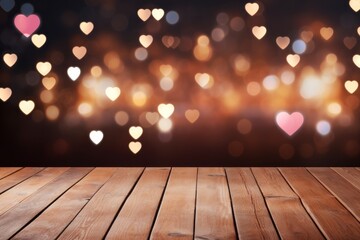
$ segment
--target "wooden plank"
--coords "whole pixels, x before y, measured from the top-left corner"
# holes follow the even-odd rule
[[[44,169],[45,168],[38,168],[26,167],[0,180],[0,193],[2,193],[12,187],[18,184],[37,173]]]
[[[78,213],[98,190],[103,186],[106,181],[112,176],[116,169],[114,168],[96,168],[65,193],[50,206],[38,217],[14,237],[11,239],[35,239],[41,237],[42,240],[50,239],[54,239],[65,229]]]
[[[170,169],[168,168],[147,168],[144,172],[133,191],[126,201],[123,207],[115,220],[106,237],[106,239],[148,239],[155,216],[166,184]]]
[[[358,221],[360,221],[360,190],[355,187],[330,168],[307,168],[313,176],[318,179],[319,182],[323,184],[323,186],[327,189],[353,214]]]
[[[0,215],[2,214],[26,198],[51,181],[69,169],[70,168],[46,168],[46,169],[36,174],[24,181],[7,191],[0,196]]]
[[[151,234],[150,239],[180,239],[184,240],[189,239],[193,239],[195,202],[196,194],[197,170],[196,168],[173,168],[166,188],[156,221]]]
[[[1,179],[21,169],[21,167],[3,167],[5,168],[0,168],[0,179]]]
[[[249,168],[226,168],[226,172],[230,190],[230,194],[233,205],[235,220],[239,239],[279,239],[275,228],[273,224],[262,195],[251,171]]]
[[[360,223],[337,201],[335,197],[328,192],[305,168],[280,168],[281,173],[300,198],[304,206],[322,232],[325,237],[329,239],[360,239]]]
[[[142,172],[144,168],[120,168],[91,199],[71,223],[63,232],[58,239],[79,239],[103,239],[113,220],[119,208],[120,208]]]
[[[0,218],[0,240],[7,239],[12,236],[22,228],[36,216],[40,213],[49,205],[72,186],[87,174],[92,168],[71,168],[70,170],[61,175],[53,181],[46,185],[14,207],[10,210],[3,214]]]
[[[335,168],[331,168],[335,171],[349,182],[358,189],[360,190],[360,171],[359,171],[355,168],[345,167],[347,168],[333,167]]]
[[[265,198],[275,197],[279,197],[298,198],[298,197],[292,190],[285,180],[276,168],[252,168],[252,171],[257,182]]]
[[[285,180],[276,168],[252,168],[253,173],[264,196],[266,202],[279,234],[282,239],[324,239],[324,238],[302,205],[298,197],[291,189]]]
[[[225,173],[223,168],[199,168],[198,171],[197,196],[196,206],[195,229],[195,239],[236,239],[235,227],[232,214],[231,203]]]

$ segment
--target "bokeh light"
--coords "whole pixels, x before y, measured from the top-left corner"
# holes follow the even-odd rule
[[[9,153],[12,145],[35,150],[27,154],[41,152],[40,156],[70,156],[76,159],[90,155],[99,158],[111,149],[115,156],[138,157],[155,155],[164,158],[181,148],[178,158],[190,155],[185,151],[194,152],[193,157],[212,159],[226,154],[224,161],[244,158],[253,160],[267,158],[261,163],[275,161],[286,164],[303,160],[307,163],[335,155],[338,159],[355,158],[359,156],[359,67],[360,20],[348,4],[340,1],[329,4],[324,0],[314,1],[283,1],[281,7],[271,2],[238,2],[233,0],[221,5],[213,1],[196,4],[190,1],[159,3],[100,1],[89,0],[75,4],[65,1],[58,3],[40,0],[36,4],[14,2],[13,6],[6,1],[0,3],[0,19],[1,25],[0,42],[2,46],[0,81],[0,109],[2,117],[0,129],[4,136],[0,151]],[[35,22],[30,31],[15,20],[21,14],[34,17]],[[130,126],[138,126],[145,130],[140,142],[127,134]],[[89,135],[93,130],[105,138],[96,145]],[[44,137],[33,142],[28,139],[44,131]],[[47,150],[35,148],[42,141],[46,142]],[[280,123],[276,118],[279,112],[287,113]],[[9,123],[23,127],[17,128]],[[318,14],[309,14],[312,10]]]

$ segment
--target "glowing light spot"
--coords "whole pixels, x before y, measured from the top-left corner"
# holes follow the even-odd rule
[[[114,117],[115,121],[119,126],[123,126],[127,124],[129,120],[129,116],[127,112],[123,111],[118,111],[115,115]]]
[[[120,88],[116,87],[107,87],[105,91],[106,96],[112,101],[114,101],[120,96],[121,92]]]
[[[117,71],[122,71],[124,67],[122,62],[118,54],[118,53],[112,51],[110,52],[109,52],[105,55],[103,60],[106,67],[110,69],[110,70]]]
[[[267,31],[266,27],[262,26],[255,26],[252,28],[252,32],[255,37],[259,40],[263,38],[265,35]]]
[[[169,11],[166,15],[166,20],[169,24],[174,25],[178,23],[179,19],[179,14],[175,11]]]
[[[137,142],[131,141],[133,142],[130,142],[128,146],[129,146],[129,148],[133,154],[136,154],[141,150],[142,146],[141,142],[135,141]]]
[[[148,112],[142,112],[138,117],[139,126],[141,126],[143,128],[148,128],[152,126],[153,125],[149,123],[146,118],[146,113]]]
[[[310,42],[312,40],[314,33],[311,31],[302,31],[300,35],[302,39],[306,42]]]
[[[131,126],[129,129],[129,133],[131,137],[135,140],[136,140],[141,137],[141,136],[143,133],[143,128],[140,126]]]
[[[54,97],[53,93],[51,91],[47,90],[43,90],[40,94],[40,98],[43,103],[49,103],[53,101]]]
[[[209,38],[205,35],[202,35],[198,37],[197,40],[197,44],[203,47],[207,47],[208,46],[210,41],[209,42]]]
[[[67,70],[67,73],[69,77],[72,81],[76,81],[80,75],[81,73],[81,69],[78,67],[71,66],[71,68],[70,66]]]
[[[171,119],[167,118],[162,118],[158,121],[157,126],[160,132],[166,133],[171,131],[172,127],[173,127],[173,123]]]
[[[170,76],[173,71],[173,67],[170,65],[161,65],[160,67],[160,71],[163,75],[164,76]]]
[[[206,73],[197,73],[195,76],[195,80],[201,88],[207,89],[211,88],[214,84],[214,80],[212,76]]]
[[[263,81],[263,85],[266,90],[271,91],[277,89],[279,85],[279,80],[277,76],[273,75],[268,75],[270,76],[265,77]]]
[[[185,118],[191,123],[192,123],[196,122],[200,115],[200,112],[196,109],[189,109],[185,111]]]
[[[159,118],[160,120],[160,115],[156,112],[147,112],[145,116],[146,119],[150,125],[153,125],[158,122]]]
[[[168,77],[165,77],[160,80],[160,85],[161,89],[165,91],[169,91],[173,88],[174,84],[173,80],[172,79]]]
[[[306,43],[302,40],[297,40],[292,44],[292,48],[294,52],[298,54],[302,54],[306,51],[307,47]]]
[[[331,130],[331,126],[329,122],[327,121],[319,121],[316,125],[316,129],[319,134],[324,136],[329,134]]]
[[[327,54],[325,60],[327,64],[332,65],[336,64],[337,60],[337,56],[335,54],[331,53],[329,54]]]
[[[300,95],[305,99],[311,99],[320,96],[323,92],[323,85],[321,81],[321,80],[314,76],[309,76],[304,79],[300,88]]]
[[[226,109],[232,112],[232,111],[236,111],[236,109],[239,109],[240,102],[241,98],[240,94],[236,91],[234,91],[234,90],[230,88],[226,90],[223,93],[221,101]]]
[[[244,28],[245,24],[244,20],[240,17],[235,17],[233,18],[232,18],[230,22],[230,26],[232,30],[238,32],[242,30]]]
[[[145,48],[147,48],[151,45],[153,41],[153,37],[150,35],[142,35],[139,37],[139,41],[141,45]]]
[[[291,85],[295,80],[295,76],[294,72],[290,71],[284,71],[281,75],[280,77],[282,82],[286,85]]]
[[[100,77],[102,74],[102,68],[98,66],[93,66],[90,71],[91,75],[94,77]]]
[[[328,40],[332,37],[334,32],[333,28],[329,27],[322,27],[320,30],[320,34],[324,40]]]
[[[254,81],[247,83],[247,90],[248,94],[252,96],[256,96],[260,93],[261,89],[261,87],[259,83]]]
[[[134,105],[138,107],[141,107],[145,105],[147,101],[147,95],[142,91],[135,91],[132,95],[132,100]]]
[[[209,61],[212,56],[212,48],[210,48],[207,44],[206,46],[196,45],[193,51],[194,56],[197,60],[202,61]]]
[[[81,103],[78,107],[78,111],[80,115],[81,114],[84,117],[90,117],[92,115],[93,111],[93,106],[91,104],[84,102],[85,103]]]
[[[34,12],[34,8],[32,4],[28,3],[26,3],[22,5],[21,8],[21,13],[23,13],[25,15],[29,15],[33,13]]]
[[[216,20],[219,25],[226,25],[228,23],[229,19],[229,18],[228,14],[227,14],[223,12],[222,12],[218,14],[216,18]]]
[[[327,107],[327,110],[330,115],[335,116],[339,115],[341,113],[342,109],[341,105],[340,104],[336,102],[334,102],[330,103]]]
[[[138,61],[142,61],[146,60],[148,56],[148,52],[145,48],[141,47],[140,47],[136,49],[134,53],[135,57]]]
[[[237,55],[233,62],[233,66],[235,71],[237,75],[242,76],[246,75],[246,74],[249,70],[251,66],[251,64],[249,60],[246,56],[242,55]]]
[[[225,37],[225,33],[223,29],[219,28],[214,28],[212,31],[211,35],[213,40],[217,42],[218,42],[222,41]]]
[[[162,103],[158,105],[158,111],[163,118],[168,118],[173,114],[175,109],[174,105],[170,103],[166,104],[164,103]]]
[[[31,100],[23,100],[19,102],[19,107],[22,112],[26,115],[30,114],[34,109],[35,107],[35,103]]]
[[[94,130],[90,132],[89,137],[92,142],[96,145],[98,145],[102,140],[104,136],[103,132],[99,130]]]
[[[53,121],[57,119],[59,116],[60,112],[58,107],[53,105],[52,105],[46,108],[46,116],[49,120]]]

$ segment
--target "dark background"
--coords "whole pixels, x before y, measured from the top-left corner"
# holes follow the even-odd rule
[[[354,13],[348,5],[348,1],[338,0],[295,1],[281,0],[262,0],[265,11],[262,16],[250,18],[244,10],[245,1],[176,1],[172,0],[160,1],[51,1],[40,0],[36,1],[16,1],[15,7],[8,14],[0,8],[0,50],[2,55],[7,52],[15,52],[19,58],[15,66],[10,69],[2,63],[0,67],[0,87],[10,86],[13,91],[12,97],[6,103],[0,102],[0,165],[5,166],[359,166],[359,141],[360,137],[359,122],[360,118],[359,109],[355,113],[355,124],[348,128],[338,127],[335,123],[331,136],[319,139],[313,128],[305,126],[292,138],[287,137],[266,115],[256,108],[217,120],[202,117],[194,124],[175,125],[170,142],[159,141],[157,130],[153,127],[145,130],[141,138],[142,148],[136,156],[128,150],[128,144],[131,139],[128,133],[128,125],[122,128],[111,122],[90,124],[82,122],[74,126],[67,126],[60,117],[55,123],[45,120],[35,121],[21,113],[17,105],[20,100],[28,98],[37,100],[41,83],[35,86],[28,86],[24,80],[26,74],[35,69],[36,62],[48,59],[54,51],[65,53],[63,62],[52,67],[60,76],[66,73],[66,68],[75,62],[71,56],[71,48],[75,42],[96,48],[94,42],[88,45],[86,41],[96,41],[98,35],[107,34],[119,40],[120,49],[126,52],[139,46],[138,37],[143,31],[144,23],[138,19],[136,12],[138,8],[149,8],[160,7],[166,11],[175,10],[180,14],[180,23],[172,28],[164,26],[168,33],[193,37],[203,33],[209,34],[214,25],[216,15],[220,12],[226,12],[231,16],[241,15],[247,23],[244,30],[249,36],[252,26],[266,23],[268,30],[265,41],[276,38],[276,36],[295,34],[301,26],[306,26],[318,21],[325,22],[343,36],[350,36],[360,24],[359,13]],[[28,39],[22,38],[13,25],[13,17],[19,13],[22,3],[33,3],[35,13],[41,17],[42,23],[37,33],[44,33],[47,37],[47,43],[40,49],[35,48]],[[257,59],[272,56],[271,64],[276,64],[281,61],[280,56],[264,44],[266,51],[256,50],[252,52],[254,40],[244,39],[244,43],[238,47],[238,51],[247,51]],[[337,54],[344,64],[353,66],[351,56],[359,51],[359,42],[352,52],[342,47],[342,37],[338,35],[327,47]],[[236,129],[237,120],[244,117],[252,120],[252,133],[246,135],[239,134]],[[83,34],[78,31],[78,24],[82,21],[93,21],[95,26],[94,32],[85,40]],[[100,127],[105,136],[100,145],[96,146],[88,139],[89,130]],[[167,49],[161,49],[157,56],[164,58],[174,54],[184,59],[193,59],[192,52],[181,51],[171,52]],[[245,149],[240,156],[231,156],[228,151],[230,141],[240,141]],[[279,147],[283,144],[291,144],[295,152],[290,159],[282,159],[279,155]],[[149,62],[135,64],[131,59],[122,58],[130,72],[144,68]],[[123,29],[115,31],[112,26],[112,19],[124,15],[127,23]],[[97,63],[98,54],[87,53],[86,64]],[[359,69],[347,70],[349,78],[359,80]],[[313,146],[313,154],[300,154],[304,144]],[[59,86],[70,91],[73,86],[71,81],[62,81]],[[303,56],[306,61],[317,63],[317,54]],[[227,51],[227,45],[216,45],[214,49],[220,53]],[[93,52],[109,49],[113,46],[101,46]],[[104,116],[112,112],[103,112]]]

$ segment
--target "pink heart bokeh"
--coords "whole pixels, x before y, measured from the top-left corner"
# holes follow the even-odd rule
[[[290,114],[286,112],[281,112],[276,115],[276,121],[279,127],[286,133],[290,136],[294,134],[302,125],[304,121],[304,119],[303,115],[299,112],[294,112],[291,114]]]
[[[37,29],[40,25],[40,19],[36,14],[32,14],[28,16],[26,16],[22,14],[18,14],[15,18],[14,20],[14,24],[17,29],[26,37],[28,37],[37,30]]]

